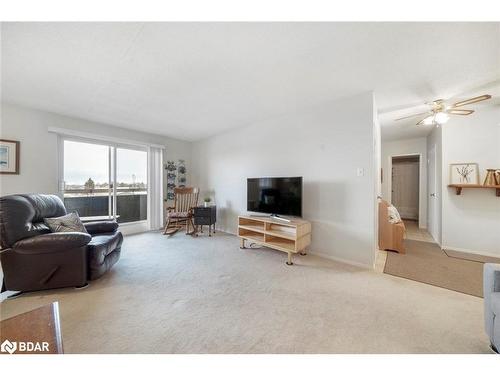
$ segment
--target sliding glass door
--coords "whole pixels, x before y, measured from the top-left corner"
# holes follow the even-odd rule
[[[64,143],[64,180],[63,185],[64,203],[68,212],[76,211],[82,217],[113,217],[112,204],[112,199],[113,193],[112,188],[110,168],[111,160],[111,148],[106,145],[95,144],[65,140]]]
[[[147,204],[148,200],[147,175],[147,152],[139,150],[120,148],[116,148],[116,211],[118,222],[125,223],[147,220]]]
[[[90,220],[96,220],[108,218],[116,218],[119,223],[130,223],[148,220],[148,175],[147,171],[148,155],[147,150],[110,145],[89,143],[84,141],[63,140],[63,188],[64,204],[69,212],[76,211],[80,216]]]

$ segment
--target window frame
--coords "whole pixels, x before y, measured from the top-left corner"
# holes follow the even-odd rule
[[[110,180],[113,184],[112,197],[114,198],[109,203],[111,215],[109,219],[116,219],[116,190],[117,186],[116,181],[116,175],[117,171],[116,164],[117,159],[116,156],[118,148],[127,149],[146,152],[147,158],[147,164],[146,168],[147,178],[147,212],[146,219],[132,222],[122,223],[118,225],[126,232],[134,233],[140,231],[146,231],[150,229],[151,215],[151,189],[150,156],[150,147],[145,145],[129,144],[122,142],[116,142],[73,135],[68,135],[58,134],[58,169],[57,194],[64,202],[64,142],[68,141],[107,146],[109,147],[110,155],[108,162],[108,167]]]

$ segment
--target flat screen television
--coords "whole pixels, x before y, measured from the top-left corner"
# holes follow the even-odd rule
[[[300,217],[302,216],[302,177],[264,177],[260,178],[247,178],[247,211],[265,213],[273,215],[286,215]]]

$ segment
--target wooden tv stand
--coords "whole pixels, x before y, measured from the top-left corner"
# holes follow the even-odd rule
[[[306,255],[306,248],[311,242],[311,226],[310,222],[299,219],[293,219],[289,222],[284,221],[266,216],[238,216],[238,235],[240,238],[240,248],[245,249],[245,240],[259,245],[286,252],[288,255],[287,265],[293,265],[292,254],[298,253],[302,255]]]

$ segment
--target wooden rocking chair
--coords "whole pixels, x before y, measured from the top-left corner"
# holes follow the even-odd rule
[[[195,234],[195,229],[193,221],[193,208],[197,206],[198,201],[199,189],[191,187],[174,188],[175,197],[174,200],[174,206],[167,208],[167,219],[163,235],[173,235],[185,225],[186,231],[186,235],[190,234],[191,235]],[[193,230],[189,233],[189,227],[190,223]]]

